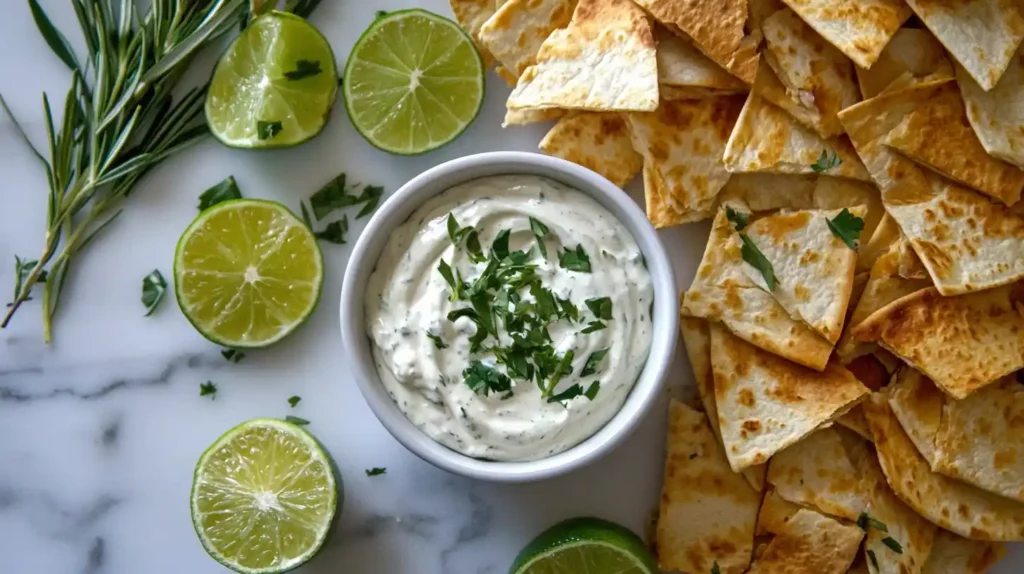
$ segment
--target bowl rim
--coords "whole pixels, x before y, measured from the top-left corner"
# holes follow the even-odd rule
[[[481,153],[450,160],[427,170],[405,183],[378,208],[355,243],[344,274],[340,298],[339,315],[343,347],[353,376],[365,401],[380,422],[396,440],[418,457],[448,472],[476,479],[501,482],[528,482],[554,477],[597,461],[616,447],[637,428],[656,401],[674,360],[678,341],[678,299],[673,268],[663,244],[642,210],[623,190],[593,171],[562,159],[531,152],[506,152]],[[644,367],[621,407],[609,421],[590,437],[560,453],[533,461],[490,461],[473,458],[443,446],[412,423],[393,401],[380,383],[365,326],[364,298],[366,285],[377,264],[390,232],[403,223],[429,199],[460,183],[495,175],[537,175],[558,181],[585,193],[611,212],[630,231],[646,260],[655,294],[652,344]]]

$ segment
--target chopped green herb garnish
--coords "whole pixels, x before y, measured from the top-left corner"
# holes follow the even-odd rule
[[[602,330],[606,328],[606,324],[600,321],[592,321],[580,332],[583,334],[587,334]]]
[[[348,230],[348,216],[343,214],[342,218],[330,223],[322,230],[312,232],[315,238],[335,244],[345,244],[346,240],[345,235]]]
[[[893,551],[898,554],[902,554],[903,550],[900,543],[890,536],[887,536],[880,541]]]
[[[719,565],[716,560],[715,562],[714,560],[711,570],[711,574],[721,574]]]
[[[579,315],[577,307],[568,299],[557,299],[559,309],[558,313],[560,318],[564,318],[574,322],[579,321]]]
[[[285,421],[296,425],[303,426],[309,425],[311,422],[303,418],[290,415],[285,416]]]
[[[600,389],[600,381],[594,381],[587,389],[584,394],[589,400],[593,401],[597,395]]]
[[[227,348],[229,349],[223,349],[221,353],[225,360],[235,363],[237,363],[243,359],[246,355],[243,353],[234,349]]]
[[[296,69],[284,73],[284,76],[290,81],[294,81],[318,75],[322,72],[319,60],[310,61],[310,60],[301,59],[296,62]]]
[[[844,208],[834,219],[826,219],[827,226],[834,235],[839,238],[851,249],[857,250],[860,235],[864,228],[864,223],[863,219],[852,214],[848,209]]]
[[[562,392],[547,398],[547,403],[564,402],[585,394],[582,388],[579,384],[574,384],[563,391]]]
[[[293,408],[302,400],[300,396],[292,396],[287,399],[289,406]]]
[[[492,243],[492,247],[491,248],[495,256],[500,260],[505,259],[509,254],[509,243],[511,230],[507,229],[502,229],[497,235]]]
[[[868,556],[870,562],[873,567],[875,572],[879,571],[879,566],[876,555],[872,549],[867,549],[866,552]]]
[[[512,387],[512,382],[510,378],[496,369],[488,366],[478,361],[472,361],[469,367],[463,371],[463,376],[466,383],[475,393],[486,396],[492,393],[505,393],[511,391]]]
[[[609,352],[609,348],[604,348],[590,354],[586,361],[582,370],[579,376],[584,377],[595,374],[600,363]]]
[[[427,333],[427,337],[432,340],[434,344],[437,349],[444,349],[449,346],[444,342],[440,336],[431,333]]]
[[[589,256],[579,243],[573,251],[565,247],[559,255],[559,262],[561,267],[571,271],[586,273],[591,273],[591,266]]]
[[[726,215],[728,220],[733,224],[736,231],[742,231],[748,224],[750,214],[748,213],[738,211],[729,206],[726,206]]]
[[[547,387],[544,392],[546,396],[550,395],[562,378],[571,374],[573,370],[572,366],[572,362],[574,358],[574,350],[568,350],[557,363],[551,375]]]
[[[318,222],[335,210],[355,205],[364,205],[355,218],[358,219],[372,212],[378,204],[383,193],[383,188],[379,186],[364,186],[358,195],[351,192],[359,188],[358,184],[351,187],[346,186],[346,173],[341,173],[312,195],[309,200],[314,216]]]
[[[145,316],[149,316],[153,313],[165,294],[167,286],[166,281],[159,270],[155,269],[142,279],[142,289],[141,302],[146,308]]]
[[[870,526],[881,532],[886,533],[888,532],[886,524],[869,516],[866,512],[862,512],[857,519],[857,525],[866,532],[867,532]]]
[[[386,468],[378,467],[373,467],[375,468],[365,470],[366,475],[370,477],[382,475],[386,473]]]
[[[470,226],[464,227],[460,227],[453,214],[449,213],[446,224],[449,237],[453,245],[457,248],[464,247],[470,255],[473,262],[483,262],[487,259],[483,254],[476,229]]]
[[[386,11],[382,10],[378,10],[376,13],[376,18],[381,18],[385,17],[388,13]]]
[[[282,122],[278,121],[257,121],[257,135],[260,140],[266,140],[272,138],[282,131]]]
[[[612,320],[612,300],[608,297],[603,297],[601,298],[589,299],[584,302],[588,308],[598,319],[607,320]]]
[[[200,384],[200,391],[199,396],[209,396],[214,399],[217,391],[217,385],[211,381],[209,381]]]
[[[543,257],[547,257],[546,245],[544,241],[549,231],[546,225],[540,221],[532,217],[529,218],[531,230],[535,237],[539,250]]]
[[[770,262],[746,234],[739,234],[743,244],[741,249],[741,253],[743,260],[757,269],[761,274],[770,292],[775,289],[776,279],[773,266]]]
[[[810,166],[815,173],[823,173],[842,164],[842,160],[833,150],[830,154],[828,149],[823,149],[821,154],[815,163]]]
[[[221,202],[236,199],[242,198],[242,195],[232,175],[204,191],[199,197],[198,211],[202,211]]]

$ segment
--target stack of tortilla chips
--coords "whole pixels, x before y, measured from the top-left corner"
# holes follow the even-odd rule
[[[982,573],[1004,553],[1001,542],[1024,539],[1024,201],[1024,2],[997,0],[451,0],[456,16],[513,87],[505,124],[558,119],[540,149],[593,169],[621,186],[642,173],[648,217],[657,228],[710,218],[711,234],[695,278],[682,297],[682,334],[699,393],[699,407],[672,402],[665,478],[656,543],[662,569],[695,573]]]

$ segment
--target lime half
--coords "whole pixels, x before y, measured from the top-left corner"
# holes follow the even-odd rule
[[[205,104],[206,118],[212,133],[226,145],[244,148],[267,148],[293,146],[315,137],[324,128],[337,93],[337,72],[333,54],[329,44],[316,28],[301,18],[292,14],[273,11],[253,19],[221,57],[214,71]]]
[[[640,538],[630,530],[616,524],[598,518],[574,518],[557,524],[542,533],[522,550],[509,570],[510,574],[655,574],[659,572],[654,560]]]
[[[404,155],[423,153],[440,147],[458,137],[476,117],[482,104],[484,92],[484,68],[480,56],[468,35],[454,22],[423,10],[412,9],[389,13],[380,17],[363,33],[350,54],[345,71],[343,87],[347,111],[356,129],[373,145],[387,152]]]
[[[206,551],[216,560],[235,571],[245,573],[275,573],[288,571],[309,560],[321,547],[330,529],[338,504],[338,488],[329,458],[312,435],[295,425],[275,419],[256,419],[245,422],[227,432],[204,452],[196,466],[191,494],[191,515],[195,529]]]
[[[323,278],[322,255],[316,240],[306,225],[281,204],[271,201],[242,199],[222,202],[202,212],[184,232],[177,245],[174,267],[176,297],[183,313],[201,334],[219,345],[238,348],[264,347],[278,341],[303,323],[313,311],[319,299]]]

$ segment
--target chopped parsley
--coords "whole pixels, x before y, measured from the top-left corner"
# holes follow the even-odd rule
[[[145,316],[149,316],[153,313],[165,294],[167,286],[166,281],[159,270],[155,269],[145,276],[142,281],[142,289],[141,302],[145,306],[146,310]]]
[[[214,399],[217,391],[217,385],[211,381],[209,381],[200,384],[200,391],[199,396],[209,396]]]
[[[305,426],[310,424],[310,421],[303,418],[290,415],[285,416],[285,421],[299,426]]]
[[[237,363],[243,359],[246,355],[243,353],[234,349],[227,348],[220,351],[225,360],[230,362]]]
[[[587,389],[584,394],[590,401],[594,400],[598,393],[600,389],[600,381],[594,381]]]
[[[291,408],[295,408],[298,403],[302,400],[300,396],[295,395],[288,398],[288,402]]]
[[[885,537],[880,541],[894,552],[898,554],[902,554],[903,550],[901,544],[892,537],[890,536]]]
[[[296,62],[295,69],[284,73],[284,76],[290,81],[294,81],[318,75],[323,72],[322,71],[319,60],[310,61],[310,60],[301,59]]]
[[[437,349],[444,349],[448,347],[448,346],[439,335],[433,334],[428,332],[427,337],[432,341]]]
[[[589,256],[579,243],[573,251],[565,247],[559,255],[559,263],[561,267],[570,271],[585,273],[591,273],[591,266]]]
[[[583,334],[588,334],[605,329],[607,325],[600,321],[591,321],[584,329],[580,331],[582,335]]]
[[[873,567],[876,573],[879,569],[879,564],[876,555],[872,549],[867,549],[866,552],[870,562]]]
[[[718,563],[716,562],[718,561],[714,561],[710,573],[713,574],[721,574],[720,568]]]
[[[260,140],[264,140],[271,139],[282,131],[282,122],[278,121],[257,121],[257,135]]]
[[[472,261],[477,262],[482,262],[488,259],[483,255],[478,233],[475,228],[470,226],[460,227],[453,214],[449,213],[447,220],[447,229],[449,237],[453,245],[457,248],[465,248],[470,255]]]
[[[542,256],[546,257],[547,255],[546,246],[544,240],[549,232],[549,230],[545,224],[538,220],[532,217],[529,218],[531,231],[535,236],[538,248]]]
[[[601,298],[589,299],[584,302],[588,308],[598,319],[605,320],[612,320],[612,300],[608,297],[603,297]]]
[[[341,219],[331,222],[322,230],[313,232],[314,237],[335,244],[345,244],[346,240],[345,235],[348,230],[348,222],[347,215],[343,215]]]
[[[776,283],[776,278],[772,264],[746,234],[739,234],[742,242],[741,255],[743,260],[758,270],[764,279],[769,291],[773,291]]]
[[[826,149],[823,149],[821,154],[816,162],[809,167],[816,173],[823,173],[842,164],[842,159],[838,157],[835,151],[830,152]]]
[[[588,357],[580,374],[581,377],[584,377],[596,374],[598,366],[610,350],[607,347],[594,352]]]
[[[886,524],[878,520],[871,517],[866,512],[862,512],[857,519],[857,525],[866,532],[868,531],[870,527],[874,528],[879,531],[885,533],[889,533]]]
[[[198,211],[202,211],[221,202],[236,199],[242,198],[242,195],[232,175],[204,191],[199,197]]]
[[[369,469],[365,470],[366,475],[369,477],[377,476],[386,474],[387,469],[382,467],[376,467]]]
[[[748,224],[750,214],[735,210],[731,206],[726,206],[726,215],[728,220],[733,224],[736,231],[742,231]]]
[[[463,372],[463,376],[466,383],[475,393],[486,396],[492,393],[504,394],[512,391],[512,381],[508,376],[494,368],[484,364],[479,361],[472,361],[470,365]]]
[[[844,208],[834,219],[826,219],[827,226],[833,234],[840,239],[851,249],[857,250],[860,235],[864,228],[864,223],[863,219],[852,214],[848,209]]]
[[[356,220],[371,213],[377,206],[383,194],[383,187],[370,185],[364,186],[358,184],[347,186],[347,177],[345,173],[340,173],[310,197],[309,202],[316,220],[320,221],[335,210],[357,205],[363,206],[356,216]],[[361,192],[357,194],[353,192],[361,187]]]

